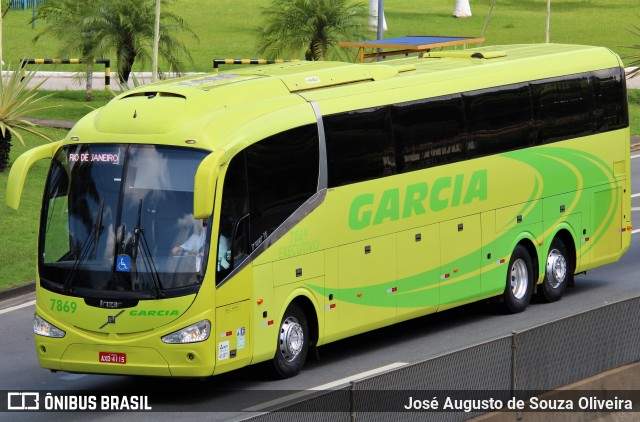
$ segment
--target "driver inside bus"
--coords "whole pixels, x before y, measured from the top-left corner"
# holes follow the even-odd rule
[[[206,239],[206,230],[207,222],[204,218],[199,225],[198,223],[193,233],[189,236],[185,242],[178,246],[172,247],[172,254],[177,256],[188,255],[203,255],[203,249]]]
[[[185,242],[178,246],[172,247],[172,254],[176,256],[195,255],[200,257],[203,256],[203,250],[206,240],[207,228],[207,220],[204,218],[194,231]],[[219,238],[218,257],[218,266],[217,270],[219,271],[228,269],[230,265],[230,258],[229,254],[230,244],[227,236],[221,234]]]

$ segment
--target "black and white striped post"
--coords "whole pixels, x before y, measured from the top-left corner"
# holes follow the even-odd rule
[[[27,64],[36,64],[40,65],[45,64],[81,64],[85,62],[81,59],[77,58],[73,58],[53,59],[46,58],[38,59],[31,58],[27,59],[21,59],[21,70],[24,74],[24,70]],[[110,80],[110,59],[95,59],[93,63],[101,64],[105,64],[105,91],[111,91]]]
[[[259,65],[280,63],[291,62],[295,62],[300,61],[297,59],[213,59],[213,69],[216,74],[219,70],[219,66],[224,64],[231,65],[247,65],[249,64],[254,65]]]

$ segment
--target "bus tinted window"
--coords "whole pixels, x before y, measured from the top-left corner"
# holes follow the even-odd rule
[[[501,86],[438,97],[422,99],[333,115],[324,118],[327,146],[329,177],[329,188],[456,162],[468,159],[551,143],[621,128],[628,126],[628,116],[623,72],[619,67],[598,71]]]
[[[328,187],[334,187],[364,181],[395,174],[395,149],[391,132],[389,108],[385,106],[377,108],[368,109],[334,115],[326,116],[323,120],[326,136],[328,163]]]
[[[398,173],[412,171],[448,163],[464,160],[466,156],[466,136],[462,99],[460,95],[451,95],[397,104],[390,107],[393,125],[394,137],[398,152]]]
[[[621,68],[612,68],[593,72],[592,77],[595,105],[595,117],[596,131],[601,132],[623,128],[628,126],[628,116],[626,96],[624,85],[624,75]]]
[[[544,144],[581,136],[585,136],[593,133],[592,91],[588,76],[584,74],[547,79],[531,83],[535,119],[538,130],[538,143]]]
[[[468,128],[472,138],[469,144],[468,153],[469,158],[493,154],[533,146],[534,140],[531,99],[528,84],[517,84],[469,92],[463,95]]]
[[[319,167],[319,149],[316,125],[309,125],[279,133],[250,146],[246,150],[246,161],[249,185],[251,245],[253,250],[291,214],[317,190]]]

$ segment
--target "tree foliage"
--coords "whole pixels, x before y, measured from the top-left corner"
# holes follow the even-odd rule
[[[640,73],[640,26],[634,24],[630,30],[630,32],[637,38],[637,43],[627,47],[638,51],[638,54],[636,54],[626,57],[626,59],[630,59],[632,60],[629,64],[630,67],[635,68],[629,73],[628,77],[637,77]],[[637,16],[640,17],[640,15]]]
[[[24,146],[24,141],[20,131],[26,131],[51,141],[47,135],[37,130],[35,124],[24,118],[34,112],[50,107],[40,107],[38,103],[53,94],[38,96],[38,91],[44,80],[31,87],[28,87],[36,72],[28,72],[23,74],[19,71],[11,72],[7,71],[0,78],[0,172],[4,171],[8,164],[12,137],[17,138]]]
[[[48,0],[45,5],[40,7],[35,18],[43,20],[47,25],[45,29],[35,37],[35,42],[46,33],[50,33],[61,40],[62,47],[60,53],[64,55],[78,54],[89,63],[99,56],[110,57],[115,54],[118,79],[125,84],[136,62],[143,64],[151,60],[155,17],[155,2],[147,0],[111,0],[103,2],[86,2],[74,0]],[[182,71],[182,57],[192,61],[191,56],[184,43],[175,36],[179,32],[186,32],[198,39],[181,17],[169,11],[164,11],[161,16],[160,27],[159,53],[168,66],[168,71],[177,72]]]
[[[274,0],[270,5],[262,9],[260,13],[264,19],[262,27],[259,31],[258,49],[261,54],[266,54],[270,58],[279,58],[286,54],[299,58],[302,53],[307,60],[323,60],[340,56],[336,44],[341,41],[350,41],[362,39],[367,26],[368,10],[364,4],[353,2],[349,0]]]

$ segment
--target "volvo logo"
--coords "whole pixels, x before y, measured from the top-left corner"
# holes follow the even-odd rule
[[[117,317],[121,315],[124,311],[125,310],[121,310],[120,312],[115,315],[111,316],[108,316],[107,322],[106,322],[99,328],[101,329],[108,325],[109,324],[115,324],[116,320]]]

